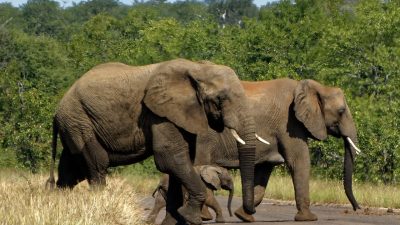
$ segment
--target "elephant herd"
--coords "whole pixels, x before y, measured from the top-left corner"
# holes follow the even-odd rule
[[[166,200],[166,214],[162,225],[187,224],[202,224],[202,220],[210,219],[204,204],[215,210],[217,215],[216,222],[224,222],[216,201],[212,195],[212,191],[220,188],[233,189],[222,182],[226,178],[212,174],[212,170],[221,176],[226,169],[240,169],[242,189],[242,206],[235,210],[235,215],[243,221],[253,222],[255,209],[262,201],[269,178],[274,166],[285,163],[290,172],[294,186],[297,211],[295,221],[317,221],[317,216],[310,211],[309,185],[310,161],[307,139],[325,140],[328,135],[343,139],[345,151],[343,180],[345,192],[355,211],[359,206],[352,193],[352,174],[355,155],[359,153],[356,128],[342,90],[334,87],[327,87],[313,80],[298,81],[287,79],[253,82],[241,81],[231,68],[206,61],[194,62],[182,58],[145,66],[131,66],[120,63],[107,63],[96,66],[79,78],[64,95],[56,110],[53,121],[52,160],[48,185],[52,188],[72,188],[86,178],[91,186],[105,186],[107,168],[139,162],[153,155],[157,169],[170,177],[158,189],[165,187],[159,203]],[[55,183],[54,172],[56,153],[58,135],[63,147],[58,168],[58,179]],[[205,166],[214,169],[206,171]]]

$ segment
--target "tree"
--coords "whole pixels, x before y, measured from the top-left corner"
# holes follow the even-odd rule
[[[64,21],[61,13],[61,9],[58,2],[51,0],[28,0],[27,3],[22,6],[22,17],[26,22],[25,32],[37,35],[43,34],[55,37],[63,35],[64,29]]]
[[[21,18],[21,11],[17,8],[12,6],[11,3],[0,3],[0,29],[9,28],[22,27],[23,21]]]
[[[230,24],[240,24],[245,16],[250,18],[257,17],[258,11],[257,6],[253,4],[253,0],[206,0],[206,5],[208,3],[209,11],[215,18],[219,20],[221,25]]]
[[[87,1],[82,1],[77,4],[74,3],[73,6],[69,7],[64,10],[65,16],[68,22],[72,24],[77,24],[81,25],[84,22],[88,21],[90,18],[99,14],[107,14],[117,18],[121,18],[126,16],[128,10],[128,6],[123,5],[119,0],[91,0]]]

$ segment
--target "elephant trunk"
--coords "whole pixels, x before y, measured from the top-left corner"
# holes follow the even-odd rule
[[[350,111],[347,106],[346,114],[345,112],[344,117],[339,126],[340,131],[344,142],[345,151],[344,164],[343,179],[345,192],[348,199],[352,205],[354,211],[357,209],[361,209],[354,197],[352,187],[352,175],[354,167],[354,162],[357,148],[356,146],[358,143],[356,128],[351,115]]]
[[[232,201],[234,189],[233,186],[233,181],[232,183],[232,188],[229,189],[228,206],[227,204],[229,215],[230,216],[232,216]]]
[[[249,115],[249,117],[243,119],[245,126],[242,127],[245,128],[239,131],[239,136],[242,137],[246,144],[242,144],[238,143],[239,159],[239,165],[241,176],[242,188],[243,208],[245,212],[251,215],[255,213],[254,202],[254,178],[255,156],[255,140],[256,142],[255,133],[255,127],[253,119]]]
[[[344,185],[345,192],[348,199],[352,205],[354,211],[355,211],[360,208],[353,194],[352,185],[352,175],[354,166],[355,148],[354,150],[347,138],[343,138],[344,140],[345,149],[344,166],[344,171],[343,175]],[[357,138],[353,137],[349,137],[356,145],[357,143]]]
[[[256,138],[255,133],[255,124],[247,105],[247,99],[239,99],[238,102],[245,103],[244,105],[236,105],[236,107],[228,108],[223,108],[224,112],[224,123],[227,128],[235,130],[240,138],[234,137],[237,141],[240,175],[241,173],[242,192],[243,208],[244,212],[250,215],[255,214],[254,199],[254,179],[255,157]]]

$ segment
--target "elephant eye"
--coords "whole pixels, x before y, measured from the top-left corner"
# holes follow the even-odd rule
[[[343,114],[345,111],[345,107],[341,107],[338,111],[339,115],[343,115]]]
[[[219,109],[222,109],[223,105],[223,103],[226,99],[226,96],[221,96],[221,95],[217,97],[217,105]]]

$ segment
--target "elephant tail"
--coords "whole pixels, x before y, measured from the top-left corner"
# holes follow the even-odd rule
[[[48,180],[46,182],[46,188],[54,189],[55,185],[54,169],[55,165],[56,152],[57,146],[57,142],[58,128],[57,123],[55,118],[54,116],[52,124],[53,128],[52,147],[52,156],[50,168],[50,176]]]

